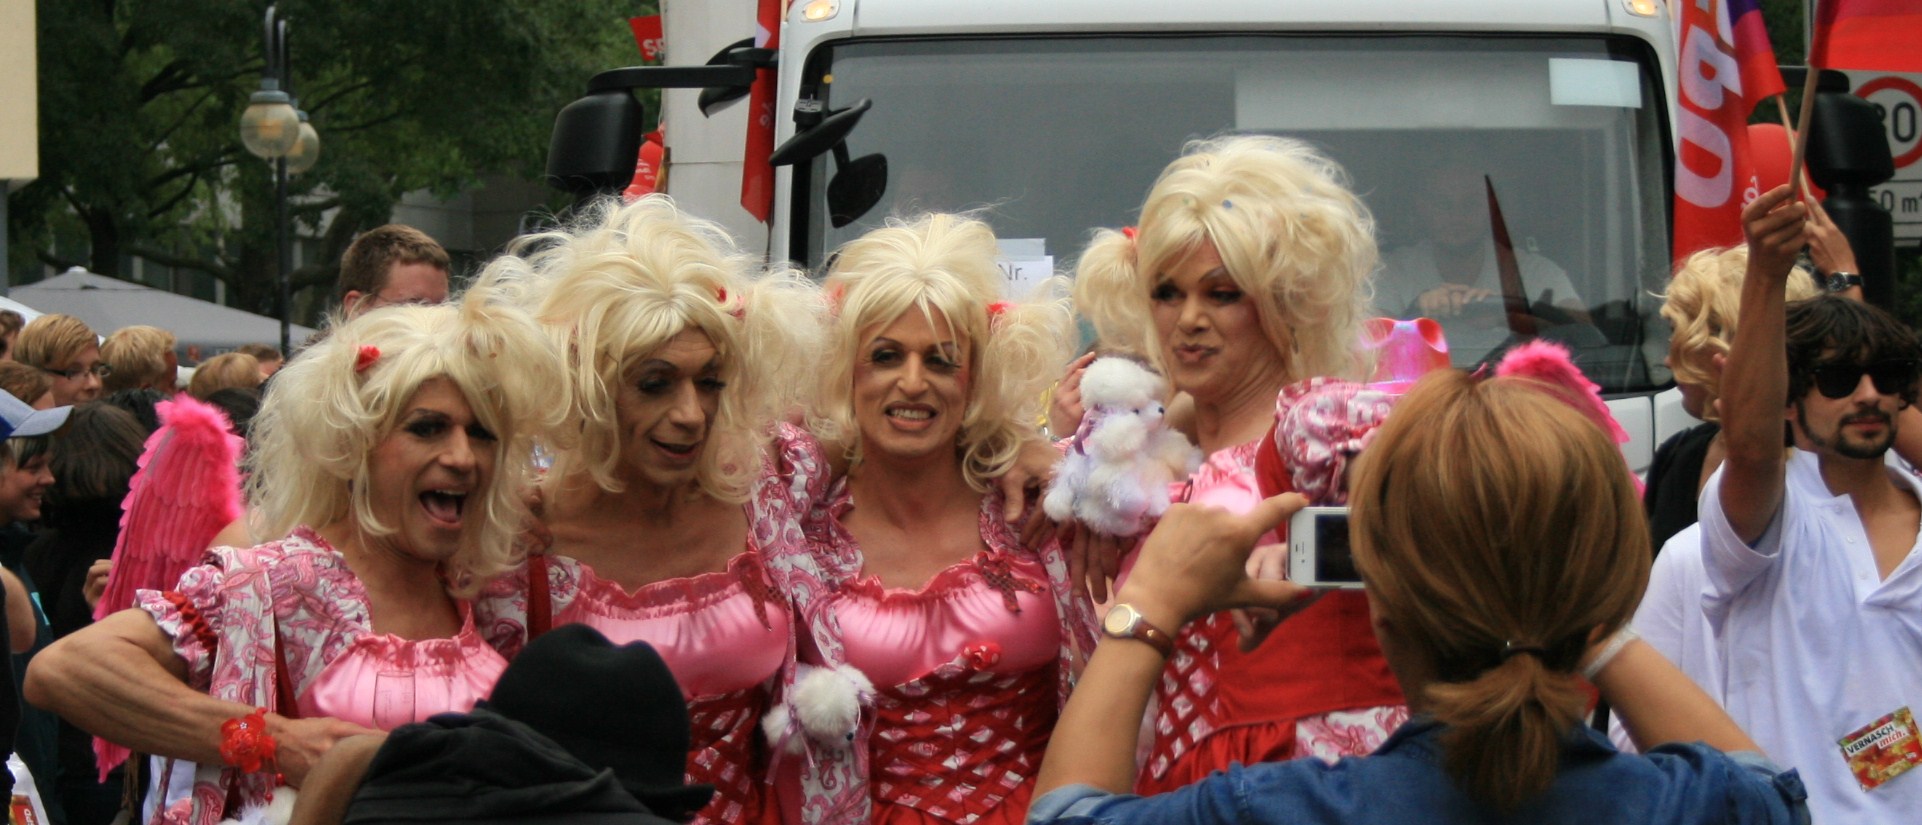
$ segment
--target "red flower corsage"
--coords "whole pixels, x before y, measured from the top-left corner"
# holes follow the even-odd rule
[[[381,355],[380,350],[375,345],[361,345],[358,350],[355,361],[354,368],[355,373],[363,372],[374,364]]]
[[[963,652],[971,668],[977,671],[983,671],[998,664],[1001,659],[1001,648],[998,643],[991,641],[982,641],[965,646]]]
[[[268,734],[264,708],[257,708],[253,713],[227,720],[221,725],[221,741],[219,751],[224,764],[238,768],[244,772],[251,773],[274,766],[277,742]]]
[[[1013,307],[1012,303],[1004,301],[998,301],[988,304],[987,311],[991,322],[1000,318],[1002,315]]]

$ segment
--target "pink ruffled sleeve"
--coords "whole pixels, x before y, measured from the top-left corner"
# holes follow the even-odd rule
[[[221,592],[226,572],[219,566],[208,564],[191,568],[185,572],[174,591],[136,590],[136,605],[150,615],[163,632],[171,638],[173,651],[186,662],[188,670],[187,685],[205,692],[210,684],[219,629]]]

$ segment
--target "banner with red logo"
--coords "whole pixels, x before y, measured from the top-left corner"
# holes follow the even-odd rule
[[[1914,0],[1820,0],[1816,10],[1808,65],[1824,68],[1870,70],[1903,73],[1922,73],[1922,4]]]
[[[773,207],[774,187],[774,170],[768,161],[774,149],[774,128],[776,71],[770,68],[757,70],[756,77],[750,91],[741,194],[741,206],[763,223],[768,222]],[[780,25],[784,15],[784,0],[758,0],[755,47],[778,50]]]
[[[1742,241],[1740,209],[1761,193],[1749,152],[1747,120],[1759,98],[1782,91],[1780,73],[1773,70],[1773,57],[1754,0],[1729,0],[1722,2],[1679,4],[1679,95],[1678,150],[1675,169],[1675,232],[1673,250],[1676,260],[1705,248],[1733,245]]]
[[[630,18],[629,22],[638,46],[641,52],[645,63],[658,64],[664,59],[664,33],[662,16],[656,15]]]

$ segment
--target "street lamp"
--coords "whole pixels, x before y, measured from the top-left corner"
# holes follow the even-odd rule
[[[291,352],[291,279],[292,261],[287,186],[288,174],[298,174],[311,169],[317,160],[320,148],[318,135],[305,112],[298,111],[293,97],[287,55],[287,20],[277,18],[275,5],[270,4],[264,13],[265,59],[259,90],[253,93],[240,124],[241,140],[248,152],[272,163],[274,169],[280,329],[280,348],[283,353]]]

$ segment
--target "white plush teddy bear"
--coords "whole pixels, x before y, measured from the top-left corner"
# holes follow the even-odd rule
[[[1199,466],[1202,454],[1181,434],[1165,427],[1162,400],[1166,386],[1159,375],[1137,362],[1120,356],[1095,359],[1083,375],[1080,387],[1085,414],[1072,445],[1057,466],[1042,507],[1056,522],[1074,518],[1096,531],[1109,536],[1130,536],[1139,533],[1151,518],[1161,515],[1169,505],[1169,483],[1192,474]]]

